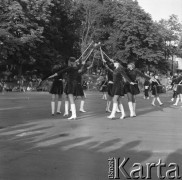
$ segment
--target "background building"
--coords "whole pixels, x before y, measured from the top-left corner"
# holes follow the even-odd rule
[[[182,72],[182,58],[176,57],[175,56],[175,61],[177,64],[176,72],[177,71],[178,72]]]

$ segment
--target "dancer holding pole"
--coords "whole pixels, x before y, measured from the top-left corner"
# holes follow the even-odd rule
[[[113,97],[112,90],[114,81],[113,83],[113,71],[108,70],[107,68],[106,72],[107,82],[107,97],[106,112],[111,112],[110,108],[112,99]],[[111,70],[114,70],[114,60],[109,57],[101,48],[100,46],[100,51],[102,59],[104,66],[106,63],[106,59],[105,61],[104,56],[106,57],[108,61],[107,60],[108,66],[109,66]],[[121,112],[118,106],[120,105],[117,105],[117,110],[115,111],[119,113]]]
[[[71,105],[70,104],[71,108],[72,115],[69,119],[68,117],[69,120],[76,119],[77,115],[76,117],[76,108],[74,100],[74,96],[78,95],[76,93],[77,89],[76,88],[77,83],[78,69],[76,65],[76,58],[72,57],[70,57],[68,62],[70,65],[70,66],[62,70],[57,73],[51,76],[54,77],[61,75],[59,74],[67,73],[67,83],[64,91],[65,93],[68,97]]]
[[[113,73],[113,85],[112,90],[113,102],[113,106],[112,111],[109,117],[108,115],[109,120],[110,119],[114,119],[117,109],[118,104],[119,102],[120,111],[121,109],[121,114],[120,119],[124,119],[125,117],[125,113],[124,108],[122,102],[122,98],[120,97],[124,96],[124,81],[123,77],[128,81],[130,82],[130,80],[127,76],[124,70],[124,69],[119,62],[121,62],[118,60],[114,61],[112,60],[114,67],[113,71],[111,68],[113,67],[109,67],[106,63],[106,68]],[[103,54],[101,49],[101,54],[103,62],[106,62],[103,57]]]
[[[63,74],[61,73],[60,72],[59,76],[57,76],[53,77],[53,82],[50,90],[50,94],[52,94],[51,109],[52,116],[54,116],[55,112],[56,98],[57,100],[57,114],[61,114],[60,108],[61,108],[62,99],[63,89]],[[55,65],[53,68],[53,72],[55,73],[59,71],[64,68],[59,65]]]
[[[130,81],[131,80],[127,77],[125,72],[124,69],[119,62],[120,61],[114,61],[114,70],[112,70],[107,66],[105,67],[109,70],[113,72],[113,86],[112,90],[113,102],[113,106],[112,111],[109,117],[107,118],[111,119],[115,118],[115,114],[117,111],[117,109],[118,103],[121,111],[121,115],[120,119],[124,119],[125,117],[125,113],[124,108],[122,102],[122,96],[124,96],[124,77],[129,83]]]
[[[70,57],[68,61],[69,67],[66,68],[58,72],[51,76],[52,77],[59,76],[61,74],[67,73],[67,81],[66,86],[64,91],[67,96],[68,96],[71,108],[72,115],[69,119],[68,117],[69,120],[75,119],[77,118],[76,113],[76,108],[74,98],[74,96],[81,96],[84,94],[77,94],[82,92],[78,91],[78,84],[79,74],[82,73],[83,69],[82,70],[79,66],[78,68],[78,63],[81,63],[82,66],[84,66],[86,62],[86,61],[92,52],[95,47],[97,47],[98,44],[95,43],[93,47],[86,56],[85,60],[83,61],[82,59],[82,62],[80,57],[77,61],[75,57]],[[84,55],[80,56],[83,58]],[[81,87],[81,84],[80,85]]]
[[[127,76],[131,81],[132,82],[127,81],[125,85],[125,93],[127,94],[129,110],[130,110],[130,117],[136,117],[136,100],[135,96],[140,93],[140,90],[139,89],[137,79],[136,81],[137,76],[139,76],[149,80],[150,78],[151,77],[147,76],[139,71],[140,70],[136,69],[134,63],[129,63],[127,66],[126,74]]]

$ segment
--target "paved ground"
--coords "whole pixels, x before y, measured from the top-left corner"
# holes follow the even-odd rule
[[[0,96],[0,180],[104,180],[108,179],[108,158],[114,157],[117,158],[130,158],[125,167],[128,173],[134,163],[141,163],[144,168],[144,175],[146,172],[146,163],[158,162],[160,158],[168,166],[163,169],[163,176],[168,169],[169,163],[178,163],[180,174],[182,174],[182,107],[174,107],[170,101],[171,94],[163,94],[161,98],[164,103],[163,107],[158,106],[154,107],[150,105],[151,100],[143,100],[140,94],[137,98],[137,118],[131,118],[110,120],[106,118],[105,107],[105,101],[101,99],[101,93],[88,92],[87,101],[85,108],[88,112],[84,114],[78,114],[78,119],[74,121],[69,121],[61,115],[50,116],[50,95],[46,93],[33,93],[7,93]],[[156,169],[152,169],[152,179],[157,180],[157,176]],[[126,99],[123,99],[126,112],[129,115]],[[121,172],[119,175],[120,179],[125,179]],[[77,103],[80,103],[78,98]]]

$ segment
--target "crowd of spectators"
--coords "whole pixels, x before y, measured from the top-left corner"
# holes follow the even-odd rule
[[[42,78],[41,80],[40,76],[34,75],[23,75],[19,77],[15,75],[16,76],[5,77],[1,78],[0,81],[0,92],[7,91],[17,91],[21,92],[32,91],[49,91],[49,89],[51,85],[51,80],[45,81],[42,86]],[[83,85],[84,83],[87,87],[87,90],[99,90],[101,84],[105,76],[105,72],[101,70],[96,71],[98,72],[92,72],[91,74],[87,74],[83,76]],[[173,77],[174,76],[160,75],[159,73],[159,77],[162,84],[166,87],[166,91],[171,90],[172,90],[172,86],[171,84]],[[139,84],[142,90],[143,83],[143,79],[139,80]]]
[[[15,75],[15,76],[6,77],[6,76],[0,79],[0,89],[1,93],[3,91],[17,91],[21,92],[30,91],[34,91],[38,90],[36,88],[39,84],[41,82],[41,78],[40,78],[35,75],[31,76],[23,76],[23,75],[19,77]]]

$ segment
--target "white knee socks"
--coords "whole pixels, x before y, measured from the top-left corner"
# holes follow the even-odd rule
[[[179,99],[179,95],[176,99],[175,105],[174,103],[173,105],[177,106],[180,98]]]
[[[111,102],[112,101],[107,101],[106,108],[106,112],[111,112],[110,108]]]
[[[150,103],[154,106],[155,106],[155,102],[156,98],[153,98],[152,103]]]
[[[132,102],[128,102],[128,104],[130,112],[130,117],[134,117],[133,104]]]
[[[157,102],[158,100],[160,106],[161,105],[163,104],[160,99],[161,98],[157,97]]]
[[[133,105],[133,115],[136,116],[136,103],[132,103]]]
[[[61,110],[61,103],[63,102],[59,101],[58,100],[57,109],[57,113],[61,113],[60,108]]]
[[[122,104],[119,105],[121,111],[121,115],[120,119],[124,119],[125,117],[125,113],[124,108]]]
[[[71,120],[72,119],[76,119],[76,108],[75,104],[71,104],[71,106],[72,116],[69,118],[67,119]]]
[[[84,110],[84,106],[85,102],[84,100],[81,100],[80,105],[80,112],[87,112]]]
[[[117,109],[118,103],[113,103],[113,106],[112,111],[110,115],[110,116],[107,117],[111,119],[114,118],[115,118],[115,114]]]
[[[69,113],[68,108],[69,110],[69,101],[65,101],[65,111],[64,116],[67,116]]]
[[[53,100],[51,103],[51,112],[53,116],[55,112],[55,102]]]

